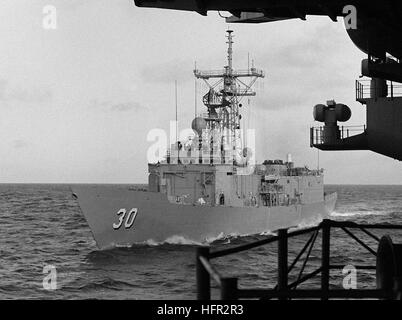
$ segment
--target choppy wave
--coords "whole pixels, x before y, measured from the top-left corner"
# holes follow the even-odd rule
[[[117,291],[122,289],[125,287],[136,287],[135,285],[127,281],[121,281],[109,278],[105,278],[88,283],[86,283],[81,286],[76,287],[72,286],[64,286],[63,289],[70,291],[82,291],[86,292],[96,290],[101,290],[105,289],[112,290],[117,290]]]
[[[116,248],[124,248],[128,249],[134,247],[146,246],[150,247],[154,247],[170,245],[181,246],[201,246],[219,244],[219,245],[226,244],[231,244],[233,240],[251,237],[257,234],[239,234],[233,233],[229,235],[225,235],[224,233],[220,233],[217,237],[211,237],[207,238],[204,242],[199,242],[185,237],[180,235],[174,235],[170,237],[163,241],[156,241],[152,239],[139,243],[131,244],[114,244],[104,249],[105,250],[110,250]],[[274,232],[270,231],[269,230],[256,235],[260,236],[269,236],[276,235]]]
[[[206,244],[205,243],[201,243],[187,238],[183,236],[178,235],[174,235],[162,241],[156,241],[153,239],[149,239],[145,241],[139,243],[131,244],[114,244],[109,247],[105,248],[105,250],[109,250],[115,248],[127,248],[143,246],[155,247],[159,246],[170,245],[194,246],[200,245],[199,246]]]
[[[322,222],[322,217],[319,217],[318,215],[318,217],[304,221],[297,225],[289,229],[292,231],[296,231],[305,229],[317,226],[318,225]]]
[[[234,234],[226,235],[224,233],[220,233],[217,237],[209,237],[203,242],[199,242],[185,237],[180,235],[174,235],[164,240],[159,242],[152,239],[146,241],[141,243],[135,244],[133,245],[135,246],[143,245],[152,247],[168,245],[189,246],[200,246],[211,245],[218,242],[221,244],[227,243],[227,244],[231,243],[231,240],[244,237],[251,236],[249,235]],[[115,246],[118,247],[131,247],[132,245],[127,245],[125,246]],[[268,231],[267,234],[268,236]],[[260,234],[263,235],[265,234]]]
[[[383,216],[388,215],[388,212],[380,211],[362,211],[344,212],[338,212],[334,211],[336,212],[331,213],[331,217],[347,217],[366,216]]]
[[[259,234],[261,236],[275,236],[276,234],[272,231],[265,231]]]
[[[202,243],[189,239],[186,238],[182,236],[176,235],[170,237],[163,242],[163,244],[178,245],[192,245],[190,246],[197,245],[202,245]]]

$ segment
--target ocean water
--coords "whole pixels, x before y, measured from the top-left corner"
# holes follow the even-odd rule
[[[77,202],[72,198],[69,185],[6,185],[0,186],[0,299],[192,299],[196,298],[195,281],[195,245],[186,243],[185,239],[173,238],[169,244],[134,246],[130,248],[117,248],[104,251],[98,250],[85,220],[81,214]],[[331,219],[353,221],[361,223],[389,223],[402,224],[402,186],[352,186],[332,185],[325,188],[327,192],[338,192],[339,200]],[[276,245],[270,245],[213,261],[220,273],[229,276],[238,276],[240,285],[245,288],[262,287],[271,288],[275,286],[276,268]],[[332,239],[331,264],[346,265],[375,264],[375,257],[362,248],[342,231],[334,231]],[[260,235],[247,237],[223,239],[211,244],[212,250],[230,247],[266,237]],[[374,272],[359,271],[357,275],[357,288],[367,288],[376,285]],[[318,237],[305,272],[312,271],[320,261],[320,238]],[[289,242],[290,262],[310,236],[303,236]],[[54,290],[46,290],[43,286],[44,279],[49,275],[48,270],[54,267],[58,287]],[[342,287],[342,270],[331,272],[331,287]],[[401,232],[375,232],[378,236],[391,233],[396,242],[402,243]],[[356,232],[363,239],[376,251],[378,244],[360,233]],[[301,286],[313,288],[319,284],[318,277]],[[300,265],[291,273],[291,279],[296,279],[300,271]],[[213,297],[218,297],[218,291],[214,285]]]

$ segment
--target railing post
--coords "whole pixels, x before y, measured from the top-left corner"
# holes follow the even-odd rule
[[[199,258],[202,256],[208,260],[209,260],[209,255],[210,251],[209,247],[198,247],[196,253],[196,269],[197,291],[197,299],[200,300],[209,300],[211,299],[210,288],[210,276],[208,272],[204,267]]]
[[[358,89],[358,81],[356,80],[355,84],[355,88],[356,100],[359,100]]]
[[[331,221],[326,219],[322,222],[322,262],[321,269],[322,267],[321,276],[321,288],[324,297],[328,293],[329,289],[330,266],[330,236],[331,224],[330,226]],[[323,300],[326,300],[326,298],[323,298]]]
[[[238,300],[238,279],[236,278],[225,278],[221,279],[221,300]]]
[[[278,238],[279,236],[278,243],[278,291],[287,290],[288,288],[288,230],[286,229],[280,229],[278,232]]]
[[[324,144],[324,128],[322,127],[320,127],[320,134],[321,140],[321,144]]]
[[[310,130],[310,147],[313,147],[314,143],[314,127],[311,127]]]
[[[394,289],[393,287],[394,295],[394,300],[402,300],[402,278],[400,277],[395,277],[394,280]]]
[[[355,88],[356,100],[358,100],[358,94],[359,90],[358,86],[358,82],[356,79],[355,84]]]

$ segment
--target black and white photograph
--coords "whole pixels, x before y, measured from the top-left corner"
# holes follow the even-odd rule
[[[278,300],[290,305],[293,301],[402,300],[402,2],[397,0],[372,1],[348,0],[1,0],[0,13],[0,300],[74,300],[130,300],[145,308],[144,319],[257,319],[258,312]]]

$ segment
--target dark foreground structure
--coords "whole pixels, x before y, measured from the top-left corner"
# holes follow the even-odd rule
[[[390,225],[386,224],[364,225],[351,222],[338,222],[330,220],[325,220],[316,227],[290,232],[286,229],[279,230],[276,236],[272,236],[266,239],[219,251],[211,252],[209,247],[200,247],[197,251],[196,262],[197,284],[197,299],[202,300],[211,300],[211,278],[220,290],[222,300],[253,299],[320,299],[324,300],[333,299],[379,299],[402,300],[402,245],[394,244],[389,236],[379,237],[372,233],[372,230],[388,231],[393,230],[402,230],[402,225]],[[277,247],[277,285],[272,289],[259,288],[245,289],[239,288],[238,284],[239,278],[222,276],[212,263],[214,259],[220,258],[275,243]],[[375,270],[377,286],[371,289],[330,289],[330,271],[343,269],[344,265],[335,265],[331,263],[331,231],[336,229],[343,231],[360,246],[376,257],[376,265],[365,265],[353,266],[358,270]],[[312,250],[319,234],[321,234],[321,265],[315,270],[306,274],[304,272],[311,256]],[[304,235],[310,235],[302,249],[290,264],[289,262],[288,245],[289,240]],[[313,289],[297,289],[300,285],[317,276],[320,276],[321,288]],[[357,230],[378,242],[378,249],[374,250],[356,235]],[[296,270],[298,264],[296,279],[290,282],[292,271]]]

